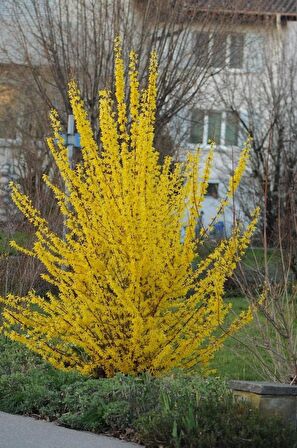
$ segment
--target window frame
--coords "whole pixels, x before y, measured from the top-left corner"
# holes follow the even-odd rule
[[[190,123],[191,121],[189,136],[189,143],[193,145],[203,145],[204,143],[205,126],[205,122],[207,111],[200,109],[195,109],[192,109]],[[196,141],[198,142],[192,141],[194,140],[195,132],[192,131],[194,124],[199,125],[199,121],[197,121],[197,115],[196,117],[197,112],[200,113],[203,118],[201,122],[202,134],[202,142]]]
[[[208,182],[207,188],[206,190],[205,197],[209,198],[218,199],[219,199],[219,183],[218,181],[210,180],[212,181]],[[210,190],[214,189],[213,190],[213,191]],[[211,185],[211,189],[210,187]]]
[[[214,39],[215,33],[212,31],[199,30],[195,30],[193,33],[195,37],[192,39],[193,45],[193,51],[196,51],[197,39],[197,35],[200,33],[204,33],[209,35],[208,45],[207,52],[207,64],[210,70],[227,70],[231,72],[236,73],[249,72],[254,70],[249,70],[247,62],[247,45],[248,37],[249,33],[245,31],[235,31],[227,33],[220,33],[226,35],[226,42],[225,63],[220,66],[216,66],[212,64],[213,56]],[[230,67],[231,57],[231,35],[238,35],[243,36],[242,62],[242,67]],[[259,32],[259,36],[263,36]],[[201,60],[203,59],[201,56]]]
[[[239,32],[232,32],[227,35],[227,57],[226,61],[228,65],[228,70],[238,72],[236,71],[243,72],[241,71],[246,71],[246,62],[245,64],[246,56],[246,50],[245,52],[246,44],[246,37],[247,33]],[[232,49],[231,46],[232,40],[232,36],[241,36],[243,37],[242,56],[242,65],[239,67],[232,67],[230,66],[231,62],[231,53]]]
[[[202,112],[204,115],[202,143],[196,143],[191,141],[191,137],[192,133],[191,129],[195,122],[192,118],[193,112],[198,110],[194,108],[191,112],[190,125],[188,131],[188,145],[192,148],[198,147],[205,148],[210,146],[208,137],[209,129],[209,112],[221,113],[220,141],[220,142],[215,144],[219,147],[224,148],[239,148],[242,144],[245,139],[244,134],[244,130],[241,123],[241,118],[245,112],[241,110],[238,113],[238,122],[237,141],[237,145],[226,145],[226,141],[227,119],[228,114],[233,112],[229,110],[215,109],[208,110],[210,109],[197,109]]]
[[[224,120],[223,111],[217,110],[208,110],[204,113],[207,115],[207,120],[206,139],[206,143],[207,145],[209,141],[214,141],[216,145],[221,145],[222,139],[222,124]],[[211,138],[210,133],[211,114],[213,119],[214,117],[214,124],[216,119],[215,115],[216,116],[219,117],[219,142],[215,142],[215,140]],[[215,131],[215,127],[214,125],[214,129]]]

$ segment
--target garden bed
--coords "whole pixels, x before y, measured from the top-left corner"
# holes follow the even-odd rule
[[[17,344],[9,341],[2,337],[0,343],[0,411],[37,416],[72,428],[104,433],[141,443],[148,447],[200,448],[243,448],[250,447],[265,448],[294,447],[296,440],[294,430],[286,426],[278,418],[266,418],[262,416],[247,403],[236,401],[225,382],[218,378],[204,378],[198,375],[189,376],[178,372],[163,378],[153,378],[147,374],[137,377],[118,375],[110,379],[91,379],[77,374],[57,371]]]

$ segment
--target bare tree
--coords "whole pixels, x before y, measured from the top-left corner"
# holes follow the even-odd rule
[[[4,83],[7,77],[13,86],[16,102],[17,118],[5,125],[16,133],[7,146],[12,170],[16,170],[15,177],[43,215],[50,217],[57,232],[62,229],[62,223],[58,218],[51,193],[46,189],[42,180],[43,173],[56,174],[44,138],[49,134],[48,123],[48,113],[51,108],[56,108],[66,129],[67,116],[71,111],[67,94],[68,83],[72,78],[77,80],[90,117],[95,135],[99,139],[98,112],[98,89],[110,87],[113,74],[113,48],[115,36],[120,35],[122,39],[125,59],[132,48],[139,54],[140,83],[146,77],[151,49],[157,49],[160,67],[158,85],[158,113],[156,125],[156,146],[160,152],[160,158],[178,148],[178,135],[172,125],[173,118],[196,98],[198,99],[203,87],[212,76],[222,68],[213,63],[215,58],[219,58],[221,50],[218,37],[225,32],[226,24],[230,25],[231,16],[218,18],[211,12],[199,13],[199,8],[192,5],[189,9],[185,0],[177,1],[95,0],[7,0],[2,10],[2,29],[0,33],[0,47],[2,51],[2,65],[8,76],[0,76]],[[41,272],[41,266],[25,265],[23,258],[3,259],[2,266],[5,289],[15,289],[12,279],[27,278],[28,282],[23,282],[25,290],[32,278],[32,285],[38,288],[36,272]],[[12,236],[17,228],[30,232],[25,223],[8,214],[7,204],[3,204],[6,215],[6,231]],[[12,271],[18,273],[15,278]]]
[[[264,256],[261,261],[255,252],[254,260],[250,259],[249,266],[243,261],[234,277],[243,294],[249,301],[254,311],[254,320],[257,330],[251,334],[245,333],[243,343],[254,355],[254,364],[263,378],[286,383],[297,384],[297,329],[296,325],[297,315],[297,301],[296,274],[293,266],[296,266],[297,225],[296,216],[296,196],[286,211],[287,217],[281,217],[283,207],[279,200],[278,205],[279,214],[278,223],[278,233],[275,237],[275,244],[278,248],[273,250],[267,245],[267,239],[263,238],[264,244],[263,248]]]
[[[112,76],[113,42],[115,35],[121,35],[124,44],[125,52],[133,48],[141,57],[140,72],[142,80],[147,70],[150,52],[153,48],[157,50],[160,63],[160,74],[158,84],[158,115],[156,125],[156,134],[164,143],[164,136],[169,135],[168,127],[173,117],[190,104],[194,96],[199,99],[199,93],[207,80],[220,70],[213,62],[221,50],[218,39],[214,39],[214,35],[220,35],[232,21],[232,16],[218,18],[212,11],[199,13],[200,8],[184,0],[172,2],[168,0],[160,2],[153,0],[142,1],[132,0],[105,0],[101,1],[89,0],[29,0],[25,2],[17,0],[8,0],[9,12],[4,18],[6,36],[13,36],[13,39],[3,40],[7,57],[12,63],[23,63],[30,71],[35,84],[35,88],[47,109],[54,107],[58,109],[65,122],[70,109],[67,93],[67,85],[70,79],[77,79],[93,125],[94,131],[98,134],[97,103],[98,89],[109,86]],[[210,33],[212,34],[212,53],[208,52]],[[172,142],[176,141],[170,129]]]
[[[248,216],[256,204],[262,206],[262,218],[259,236],[261,246],[262,261],[256,252],[252,263],[242,263],[236,274],[236,280],[244,296],[248,298],[255,310],[255,319],[258,331],[251,336],[246,335],[245,345],[255,354],[254,361],[261,370],[264,377],[276,381],[297,383],[297,336],[296,327],[297,305],[296,285],[297,275],[297,142],[297,99],[296,92],[297,59],[295,51],[296,36],[287,32],[282,34],[271,24],[261,25],[250,48],[257,51],[258,59],[252,70],[241,73],[222,72],[220,78],[216,80],[216,91],[226,110],[232,112],[246,134],[252,136],[250,169],[241,188],[241,207]]]
[[[277,244],[280,224],[284,237],[290,227],[287,221],[292,209],[292,202],[297,201],[296,185],[297,173],[297,86],[296,82],[297,68],[297,61],[296,54],[284,39],[274,30],[267,27],[266,32],[270,42],[261,42],[262,48],[258,47],[259,54],[258,67],[239,76],[235,73],[224,73],[217,82],[217,93],[223,102],[225,109],[234,113],[246,134],[252,136],[251,170],[247,174],[247,182],[242,183],[242,207],[248,216],[256,202],[262,206],[263,212],[263,234],[269,245]]]

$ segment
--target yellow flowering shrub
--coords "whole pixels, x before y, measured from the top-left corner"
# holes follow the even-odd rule
[[[12,197],[15,203],[36,229],[36,239],[31,251],[12,244],[20,250],[40,260],[46,268],[45,279],[58,290],[57,296],[49,292],[44,299],[31,290],[26,297],[9,296],[0,300],[3,305],[2,330],[8,337],[24,344],[59,369],[78,370],[84,374],[113,376],[116,372],[131,374],[147,371],[157,375],[176,367],[188,369],[198,365],[205,366],[228,335],[232,334],[252,318],[250,311],[241,315],[225,331],[222,326],[232,306],[223,301],[224,283],[231,274],[248,244],[256,223],[256,215],[246,229],[235,228],[230,238],[219,242],[215,250],[194,269],[193,262],[204,239],[203,231],[198,242],[195,238],[195,227],[206,191],[213,158],[213,147],[202,167],[200,152],[189,155],[187,161],[172,168],[172,161],[168,157],[162,167],[158,161],[158,155],[153,145],[156,107],[157,58],[154,52],[151,56],[147,87],[141,91],[138,80],[136,55],[131,52],[129,70],[129,102],[125,96],[124,67],[119,42],[117,42],[115,52],[115,92],[100,91],[100,117],[101,143],[95,141],[79,91],[74,81],[69,84],[69,95],[82,145],[82,161],[72,170],[69,165],[57,113],[52,111],[53,138],[48,139],[48,144],[65,184],[65,192],[56,186],[45,175],[44,180],[53,191],[65,221],[66,235],[62,236],[49,227],[46,221],[16,185],[12,185]],[[247,161],[248,149],[245,148],[230,183],[229,192],[221,204],[221,210],[234,193]]]

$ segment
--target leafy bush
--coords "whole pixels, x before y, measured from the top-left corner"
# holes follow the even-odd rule
[[[36,229],[32,251],[14,244],[20,251],[41,261],[47,272],[42,277],[57,290],[44,297],[34,291],[22,297],[10,295],[0,300],[4,307],[2,331],[12,339],[21,342],[60,370],[74,370],[87,375],[112,377],[117,372],[135,375],[148,371],[154,375],[169,372],[176,367],[190,369],[199,364],[205,367],[226,339],[252,318],[250,310],[235,318],[226,331],[222,331],[222,324],[230,313],[230,305],[223,300],[225,281],[230,277],[249,242],[257,221],[256,212],[247,228],[235,227],[229,239],[223,240],[194,270],[192,264],[197,252],[197,245],[202,247],[208,231],[203,228],[198,240],[196,236],[196,225],[208,185],[214,153],[213,146],[205,160],[200,152],[189,154],[184,164],[173,164],[169,157],[161,166],[154,145],[154,125],[157,101],[157,58],[154,52],[151,57],[147,88],[143,89],[139,86],[136,55],[132,52],[128,71],[130,95],[126,96],[125,69],[118,41],[115,56],[115,92],[101,91],[99,100],[100,122],[100,144],[95,139],[76,83],[70,82],[69,96],[81,142],[82,161],[74,169],[70,166],[57,112],[52,112],[53,137],[47,141],[65,184],[67,193],[45,176],[44,181],[53,191],[65,222],[64,236],[56,232],[16,184],[12,188],[12,197],[15,203]],[[219,206],[220,214],[229,202],[237,188],[247,162],[249,149],[247,144],[232,175],[226,194]]]
[[[116,400],[116,394],[119,386],[117,377],[113,381],[101,380],[89,380],[84,383],[80,382],[75,383],[64,389],[64,402],[68,411],[58,419],[64,424],[73,428],[79,429],[80,428],[93,431],[102,432],[111,429],[120,429],[125,427],[129,422],[129,406],[128,402]]]
[[[64,411],[61,393],[62,388],[73,382],[78,378],[78,374],[60,372],[43,362],[40,357],[16,343],[15,343],[1,336],[0,341],[0,407],[1,411],[25,414],[35,414],[53,419],[57,418]]]
[[[8,338],[0,335],[0,375],[10,375],[18,372],[25,373],[34,368],[38,368],[39,366],[44,365],[39,356],[36,355],[18,343],[13,342]]]
[[[297,446],[296,434],[277,419],[264,418],[246,404],[234,401],[231,393],[224,382],[217,378],[204,379],[198,376],[186,376],[178,372],[163,378],[154,378],[147,374],[136,377],[118,375],[110,379],[89,379],[78,374],[61,372],[46,364],[19,345],[0,338],[0,359],[5,361],[0,363],[0,410],[14,413],[33,414],[52,420],[57,420],[61,423],[72,428],[89,430],[97,432],[105,432],[142,442],[148,447],[197,448],[268,448],[292,448]]]

